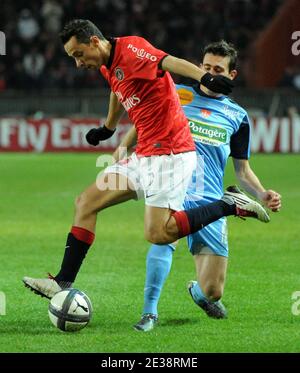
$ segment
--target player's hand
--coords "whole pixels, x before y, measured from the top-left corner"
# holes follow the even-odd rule
[[[109,138],[114,134],[115,130],[112,131],[103,125],[102,127],[98,128],[94,128],[89,131],[86,135],[86,139],[89,144],[95,146],[97,146],[101,140],[102,141],[103,141]]]
[[[202,84],[210,90],[217,93],[221,93],[227,95],[231,93],[234,86],[234,84],[232,80],[222,75],[213,75],[209,73],[205,73],[202,77],[200,81],[200,84]]]
[[[277,212],[280,210],[281,206],[281,195],[278,193],[272,190],[268,190],[263,193],[262,194],[261,199],[265,206],[272,210],[273,212]]]

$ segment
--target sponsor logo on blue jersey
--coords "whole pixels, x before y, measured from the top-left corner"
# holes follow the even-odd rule
[[[227,130],[221,126],[209,124],[193,119],[189,119],[190,130],[195,141],[200,141],[201,143],[215,146],[219,146],[227,143]]]
[[[242,118],[241,116],[244,114],[239,111],[234,110],[228,107],[230,106],[226,105],[225,105],[222,110],[225,115],[226,116],[231,119],[233,120],[241,118],[239,119],[241,120]]]

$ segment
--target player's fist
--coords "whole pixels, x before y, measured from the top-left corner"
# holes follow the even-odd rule
[[[202,84],[210,90],[217,93],[221,93],[227,95],[231,93],[234,86],[234,84],[232,80],[222,75],[213,75],[209,73],[205,73],[202,77],[200,81],[200,84]]]
[[[102,127],[98,128],[94,128],[89,131],[86,135],[86,139],[89,144],[95,146],[97,146],[101,140],[102,141],[103,141],[109,138],[114,134],[115,130],[111,130],[106,127],[103,125]]]
[[[281,195],[278,193],[272,190],[266,190],[262,195],[262,200],[265,205],[274,212],[278,212],[280,210],[281,206]]]

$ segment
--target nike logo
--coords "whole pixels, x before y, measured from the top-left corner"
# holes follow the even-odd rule
[[[149,198],[156,195],[158,193],[148,194],[146,192],[145,198]]]

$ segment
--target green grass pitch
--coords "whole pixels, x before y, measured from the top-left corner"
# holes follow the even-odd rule
[[[23,276],[44,277],[48,271],[54,274],[58,271],[64,249],[66,235],[72,223],[74,197],[95,179],[98,170],[96,166],[96,155],[84,154],[46,154],[40,155],[2,154],[0,165],[0,243],[0,291],[6,295],[6,315],[0,315],[0,352],[300,352],[300,317],[292,314],[292,293],[300,291],[299,240],[299,224],[300,192],[299,187],[300,155],[252,155],[251,165],[266,187],[280,191],[283,199],[283,208],[279,214],[272,214],[270,224],[263,224],[253,220],[243,221],[236,218],[229,218],[230,257],[225,292],[223,300],[229,311],[229,318],[225,320],[212,320],[197,308],[190,298],[186,289],[187,282],[195,277],[192,258],[187,249],[186,243],[183,238],[174,256],[172,270],[164,288],[159,306],[160,323],[151,333],[138,333],[131,327],[139,318],[142,310],[146,252],[149,246],[143,237],[143,202],[130,202],[105,210],[99,215],[96,240],[77,278],[76,287],[86,292],[92,300],[94,313],[91,323],[78,333],[63,333],[51,324],[47,314],[48,300],[39,297],[24,287],[21,281]],[[226,184],[235,183],[230,160],[226,176]]]

